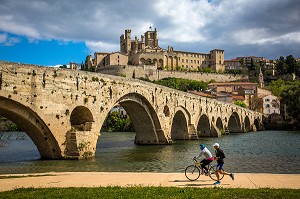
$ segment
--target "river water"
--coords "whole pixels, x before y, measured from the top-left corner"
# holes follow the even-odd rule
[[[191,140],[177,141],[172,145],[135,146],[134,141],[135,133],[113,132],[103,132],[97,143],[96,158],[88,160],[41,160],[37,149],[29,137],[25,136],[24,139],[16,140],[20,133],[13,133],[9,139],[7,134],[2,137],[0,148],[0,174],[17,173],[63,172],[88,171],[99,172],[97,171],[128,172],[183,172],[186,166],[190,165],[194,156],[198,155],[199,151],[199,144],[203,142],[214,155],[212,144],[218,141],[226,156],[224,168],[227,172],[252,173],[281,173],[285,174],[289,173],[300,174],[300,132],[284,131],[261,131],[256,132],[232,134],[218,138],[201,138],[198,140]]]

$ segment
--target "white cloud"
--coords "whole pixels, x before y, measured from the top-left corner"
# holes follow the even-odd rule
[[[109,43],[98,41],[86,41],[87,48],[88,47],[91,51],[92,52],[114,52],[119,51],[119,46],[115,44]]]
[[[60,68],[58,67],[62,66],[66,64],[64,64],[58,64],[54,65],[49,65],[48,67]],[[66,65],[68,69],[69,67],[70,69],[70,65]]]
[[[176,42],[191,42],[204,41],[206,38],[204,33],[202,30],[210,21],[209,15],[212,11],[212,5],[206,1],[203,0],[197,1],[165,0],[163,1],[158,1],[154,3],[154,7],[159,17],[164,21],[168,23],[168,27],[163,29],[160,34],[161,39],[165,39],[172,40]]]
[[[248,29],[239,31],[234,34],[233,37],[239,45],[245,45],[249,44],[254,45],[276,44],[284,43],[288,42],[289,43],[300,43],[300,32],[287,33],[287,34],[272,36],[271,35],[265,28],[257,28],[253,29]]]
[[[4,43],[7,39],[7,34],[3,34],[5,33],[1,34],[0,35],[0,43]]]
[[[15,45],[15,44],[20,42],[20,39],[16,37],[9,37],[7,34],[3,33],[4,34],[0,34],[0,45],[5,46],[11,46]]]
[[[231,54],[236,54],[240,53],[236,46],[251,45],[247,50],[251,53],[256,49],[256,45],[266,47],[271,44],[282,45],[284,41],[290,42],[291,46],[299,43],[300,21],[299,15],[300,5],[297,0],[210,0],[155,0],[151,1],[145,0],[104,1],[92,0],[87,1],[77,0],[68,1],[54,0],[29,0],[25,1],[11,0],[1,2],[0,11],[0,32],[26,36],[30,42],[35,43],[39,40],[76,41],[85,42],[92,53],[96,51],[105,51],[110,52],[119,50],[119,36],[124,33],[124,29],[132,29],[132,40],[136,36],[140,37],[148,28],[150,24],[157,29],[160,44],[175,46],[180,46],[182,50],[198,51],[199,45],[204,53],[214,48],[221,48],[227,51],[234,50]],[[278,56],[283,48],[270,49]],[[300,54],[300,49],[294,46],[294,52]]]
[[[0,30],[6,32],[12,33],[14,34],[28,36],[26,37],[40,38],[40,36],[37,29],[34,28],[30,26],[30,23],[24,23],[24,24],[17,20],[11,15],[7,15],[1,16],[0,14]]]

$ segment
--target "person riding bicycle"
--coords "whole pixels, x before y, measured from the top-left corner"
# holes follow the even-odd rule
[[[202,164],[200,164],[203,171],[207,174],[208,172],[208,170],[206,166],[207,165],[210,163],[214,160],[214,158],[211,153],[205,146],[204,144],[200,144],[200,150],[201,148],[199,155],[194,157],[194,160],[196,160],[202,156],[202,155],[206,158],[204,159],[200,162]]]
[[[215,151],[216,157],[213,159],[217,160],[217,168],[216,172],[217,182],[216,182],[213,184],[219,185],[220,183],[219,172],[220,174],[229,175],[232,179],[233,181],[234,179],[234,175],[233,173],[229,173],[225,172],[222,168],[224,164],[224,160],[225,156],[224,151],[219,148],[219,144],[217,143],[216,142],[213,146],[215,149]]]

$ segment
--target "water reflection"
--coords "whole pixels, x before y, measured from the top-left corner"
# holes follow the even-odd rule
[[[182,172],[186,166],[190,164],[193,157],[199,153],[199,144],[204,143],[213,152],[212,144],[216,142],[220,142],[220,147],[224,150],[226,157],[225,162],[226,170],[235,172],[280,173],[300,173],[300,141],[300,132],[261,131],[244,134],[233,134],[219,138],[203,138],[193,141],[177,141],[172,145],[135,146],[134,141],[135,133],[111,132],[102,134],[98,141],[96,155],[95,159],[77,161],[71,160],[40,160],[40,156],[35,146],[28,136],[21,140],[17,140],[11,137],[9,146],[0,147],[0,173],[27,173],[40,172],[63,171],[118,171],[141,172]]]

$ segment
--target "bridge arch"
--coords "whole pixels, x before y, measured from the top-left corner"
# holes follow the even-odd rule
[[[143,96],[137,93],[128,93],[123,96],[117,100],[114,104],[119,103],[125,110],[131,119],[136,133],[135,142],[137,144],[165,144],[170,143],[168,139],[165,135],[163,131],[158,117],[156,112],[152,106],[147,99]]]
[[[233,112],[230,117],[228,121],[228,129],[230,133],[235,133],[242,132],[240,118],[237,112]]]
[[[25,106],[16,101],[0,96],[0,115],[1,115],[15,123],[19,127],[28,135],[36,146],[39,152],[42,159],[59,159],[63,158],[62,155],[61,150],[57,142],[57,141],[48,127],[45,123],[38,114],[27,106]]]
[[[83,106],[78,106],[73,109],[73,110],[70,117],[70,122],[72,127],[80,131],[82,131],[87,130],[87,131],[91,130],[91,123],[94,122],[93,116],[90,110],[87,108]]]
[[[254,121],[254,125],[256,129],[257,130],[261,129],[260,128],[259,118],[256,118]]]
[[[172,121],[171,134],[171,138],[172,140],[187,139],[189,138],[188,133],[188,125],[190,122],[190,116],[187,111],[187,110],[182,107],[178,107],[177,109],[176,107],[176,111]]]
[[[216,123],[216,127],[220,130],[224,129],[223,123],[220,117],[218,117]]]
[[[251,130],[250,120],[248,116],[246,116],[244,122],[245,131],[248,132]]]
[[[208,116],[206,114],[202,114],[198,122],[197,129],[198,136],[211,136],[210,133],[211,128],[210,126],[210,122]]]

